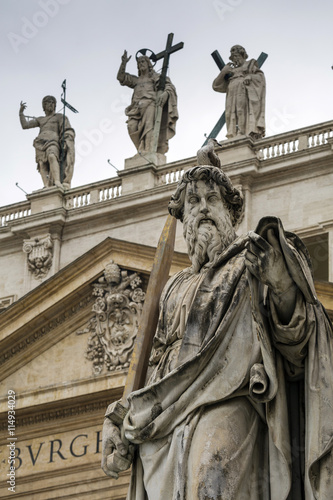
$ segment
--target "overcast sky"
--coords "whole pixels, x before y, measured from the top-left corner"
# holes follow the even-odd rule
[[[132,90],[120,86],[116,77],[123,49],[133,56],[126,69],[136,75],[135,53],[140,49],[148,48],[157,53],[164,49],[168,33],[174,32],[174,43],[184,41],[184,49],[171,56],[169,75],[177,90],[180,116],[175,136],[169,143],[168,162],[194,155],[224,110],[225,96],[212,90],[212,82],[219,72],[210,54],[217,48],[227,63],[231,45],[242,44],[250,56],[257,58],[262,51],[270,54],[263,67],[267,80],[266,114],[267,136],[327,121],[333,119],[332,106],[333,74],[332,31],[333,5],[331,0],[279,0],[117,0],[0,0],[1,58],[2,71],[1,80],[1,206],[24,200],[26,195],[15,186],[16,182],[29,193],[42,187],[42,181],[36,169],[33,142],[39,129],[22,130],[18,118],[19,103],[23,99],[27,104],[26,115],[43,116],[41,101],[44,95],[54,95],[58,101],[57,109],[61,110],[60,99],[62,81],[67,78],[67,99],[80,113],[67,113],[76,134],[77,157],[72,187],[116,176],[116,172],[107,163],[108,158],[119,170],[124,168],[124,159],[133,156],[136,151],[127,133],[124,109],[130,102]],[[217,139],[224,140],[226,132],[224,128]],[[162,67],[157,62],[156,71]]]

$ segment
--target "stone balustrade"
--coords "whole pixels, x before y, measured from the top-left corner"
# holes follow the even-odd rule
[[[0,208],[0,227],[4,227],[8,225],[8,222],[25,217],[31,215],[31,207],[30,202],[26,201],[10,205]]]
[[[102,202],[111,199],[121,196],[122,192],[122,182],[120,179],[116,179],[112,184],[110,182],[104,186],[100,187],[99,190],[98,201]]]
[[[313,126],[265,138],[255,142],[250,147],[260,161],[267,161],[303,151],[320,147],[331,141],[333,146],[333,120]],[[59,191],[60,201],[67,210],[82,208],[98,203],[106,202],[122,196],[123,177],[114,178],[71,189],[62,194]],[[160,166],[154,174],[156,186],[165,186],[177,182],[185,171],[196,164],[195,156],[194,157]],[[0,227],[6,227],[10,221],[27,217],[31,214],[31,200],[0,208]],[[28,198],[38,198],[37,191]],[[40,213],[40,208],[38,207],[32,213]],[[41,196],[46,194],[45,190],[40,190]],[[228,168],[228,162],[221,162]],[[132,189],[135,193],[135,182]],[[226,152],[228,143],[225,141]],[[136,175],[135,168],[132,175]],[[228,159],[227,153],[224,158]]]
[[[267,160],[289,154],[315,147],[321,146],[327,143],[329,138],[333,138],[333,121],[332,121],[313,126],[304,128],[294,131],[281,134],[275,136],[262,139],[255,143],[255,150],[259,160]]]
[[[121,194],[121,179],[115,178],[89,185],[71,189],[65,196],[65,209],[73,209],[90,205],[94,203],[102,202],[108,200],[119,197]]]
[[[160,184],[168,184],[176,182],[180,179],[184,172],[184,168],[181,166],[175,167],[165,166],[167,167],[160,168],[158,172],[159,185]]]

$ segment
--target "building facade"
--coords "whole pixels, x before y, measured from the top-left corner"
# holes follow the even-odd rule
[[[107,478],[100,469],[102,421],[107,404],[121,397],[131,352],[157,243],[167,215],[167,204],[182,173],[197,163],[194,157],[160,166],[141,161],[127,162],[116,178],[65,191],[57,187],[37,191],[27,196],[27,201],[0,208],[0,262],[2,273],[0,288],[1,327],[0,336],[0,369],[1,465],[0,498],[12,498],[11,481],[15,481],[15,498],[43,500],[54,498],[125,499],[129,473],[123,473],[117,481]],[[313,126],[256,141],[247,138],[225,141],[218,152],[224,170],[242,191],[245,199],[245,214],[238,230],[239,234],[254,230],[260,218],[268,214],[280,217],[286,229],[297,233],[306,244],[311,254],[317,294],[333,318],[333,121]],[[178,225],[171,274],[187,266],[188,260],[180,222]],[[16,449],[16,471],[10,472],[11,447]]]

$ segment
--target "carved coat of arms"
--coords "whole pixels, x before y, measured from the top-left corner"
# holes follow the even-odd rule
[[[101,373],[104,366],[110,371],[128,368],[138,327],[138,323],[144,300],[145,294],[140,286],[143,282],[137,273],[121,270],[117,264],[112,261],[105,267],[104,276],[93,285],[93,294],[96,298],[92,308],[94,315],[90,321],[87,329],[78,333],[90,332],[86,357],[93,362],[93,369],[95,374]]]

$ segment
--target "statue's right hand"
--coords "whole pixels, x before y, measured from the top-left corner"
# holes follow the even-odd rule
[[[130,468],[132,462],[134,450],[134,446],[127,441],[126,438],[122,438],[121,433],[121,429],[108,418],[106,417],[103,425],[102,442],[102,460],[101,465],[105,474],[113,478],[118,479],[119,473]]]
[[[20,108],[19,113],[23,113],[27,106],[25,102],[21,101],[20,104]]]
[[[222,76],[227,80],[233,76],[234,72],[231,70],[233,70],[233,66],[230,63],[226,63],[221,72],[221,76]]]
[[[127,52],[125,49],[121,59],[123,60],[121,61],[125,64],[127,64],[127,63],[131,58],[131,56],[127,57]]]

